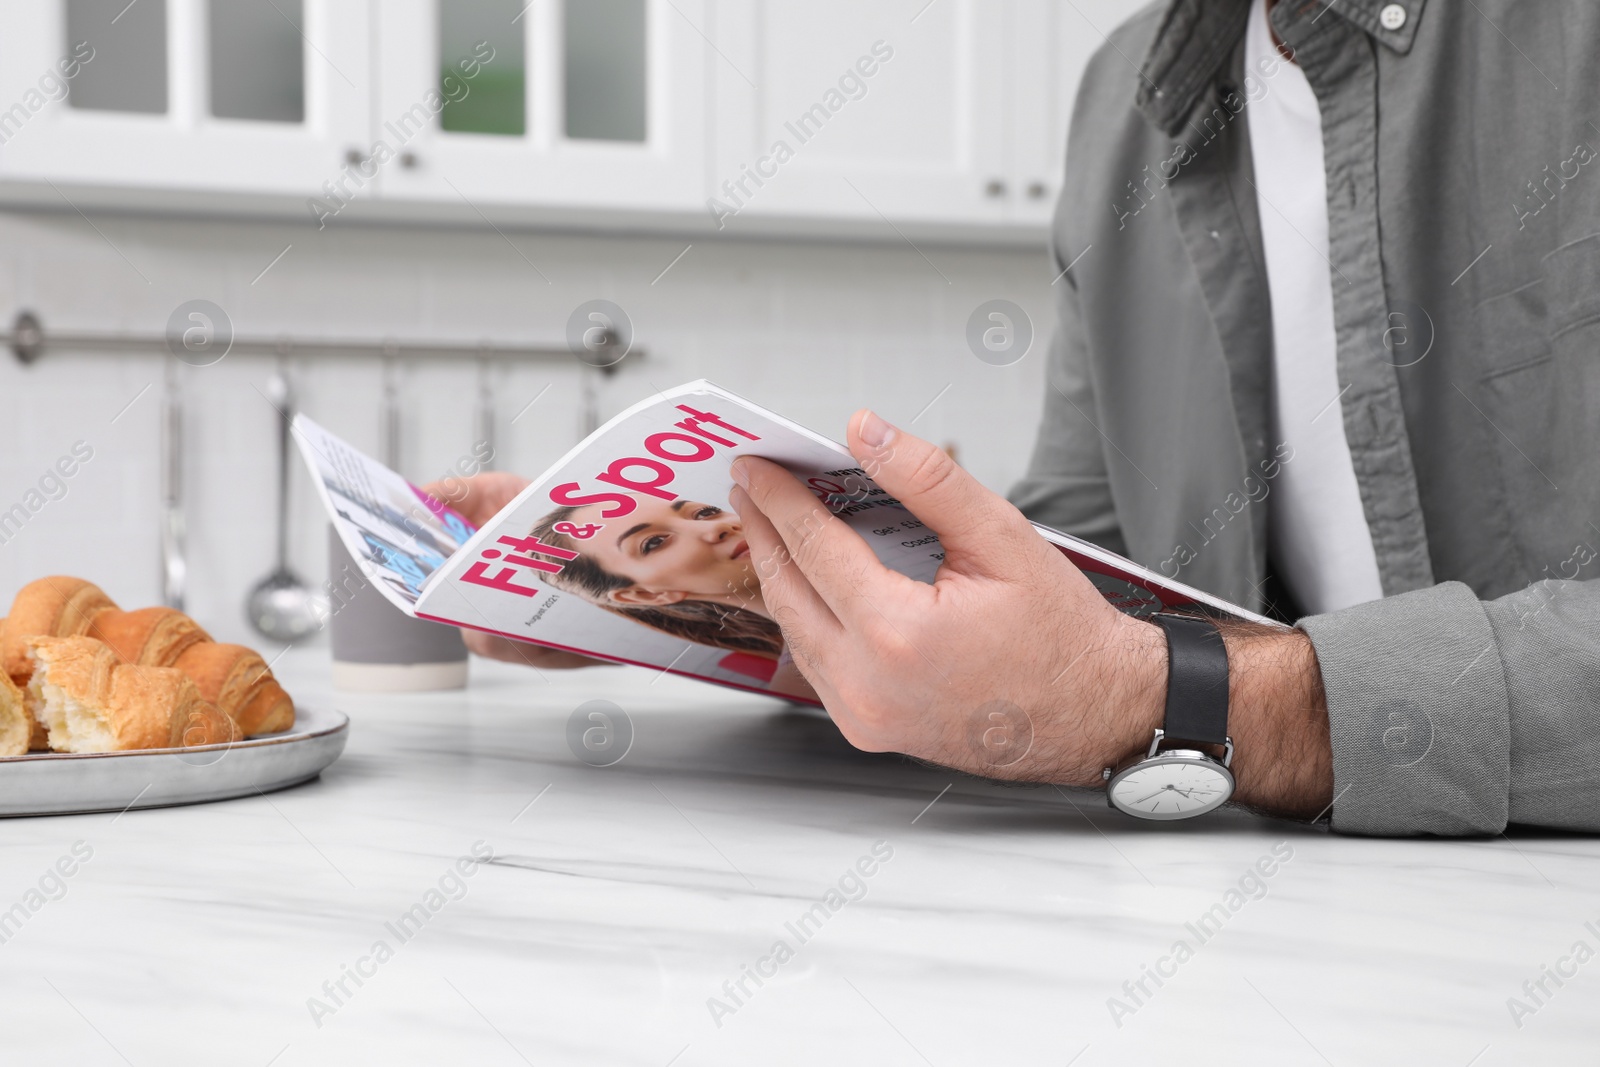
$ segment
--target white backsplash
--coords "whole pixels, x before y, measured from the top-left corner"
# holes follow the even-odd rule
[[[1041,409],[1044,357],[1054,320],[1050,262],[1044,249],[979,249],[903,243],[698,242],[655,282],[688,242],[684,239],[458,230],[195,220],[67,214],[0,214],[0,316],[32,309],[50,330],[159,332],[180,302],[203,297],[223,307],[238,334],[461,341],[463,358],[402,365],[403,473],[417,482],[438,478],[472,449],[477,342],[563,345],[567,317],[583,301],[605,297],[627,310],[643,358],[630,357],[599,388],[602,419],[659,388],[704,376],[838,439],[852,410],[868,405],[919,435],[958,446],[961,461],[986,484],[1003,492],[1022,473]],[[52,573],[95,579],[125,608],[159,602],[160,416],[168,355],[55,351],[27,368],[0,350],[0,513],[19,503],[80,440],[94,453],[21,529],[0,544],[0,609],[26,581]],[[242,616],[246,592],[272,567],[276,456],[275,413],[263,397],[272,359],[234,354],[210,367],[180,367],[187,418],[184,468],[189,558],[188,610],[220,640],[256,642]],[[581,431],[580,369],[575,359],[517,362],[499,373],[497,390],[498,468],[534,475],[573,444]],[[292,362],[301,408],[360,447],[379,455],[380,361],[307,355]],[[980,303],[996,297],[1015,301],[1032,317],[1036,339],[1022,362],[999,369],[975,359],[964,340],[967,318]],[[325,579],[324,523],[312,488],[296,456],[291,507],[291,566],[315,585]],[[548,384],[542,399],[512,420]]]

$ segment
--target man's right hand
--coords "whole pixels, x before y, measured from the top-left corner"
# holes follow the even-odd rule
[[[475,527],[482,527],[531,483],[527,479],[509,472],[490,471],[463,478],[452,477],[420,486],[424,491],[453,508]],[[462,628],[464,642],[471,653],[482,657],[546,669],[563,669],[608,665],[605,661],[515,640],[477,630]]]

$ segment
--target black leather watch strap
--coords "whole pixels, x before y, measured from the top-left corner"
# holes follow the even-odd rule
[[[1214,623],[1202,618],[1157,613],[1152,618],[1166,633],[1169,651],[1168,683],[1165,707],[1164,735],[1166,740],[1182,740],[1196,743],[1221,745],[1226,742],[1227,732],[1229,681],[1226,648],[1221,634]]]

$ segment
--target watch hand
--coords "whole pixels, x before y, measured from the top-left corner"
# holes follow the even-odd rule
[[[1154,798],[1159,796],[1171,787],[1165,786],[1159,790],[1135,802],[1137,804],[1141,804]]]

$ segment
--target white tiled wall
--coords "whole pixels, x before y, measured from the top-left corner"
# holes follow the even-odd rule
[[[460,340],[464,359],[410,364],[403,373],[403,472],[418,482],[440,477],[472,444],[476,367],[470,352],[480,340],[562,345],[566,318],[580,302],[603,296],[628,311],[644,358],[629,357],[601,387],[600,414],[605,418],[658,388],[704,376],[837,438],[852,410],[866,404],[922,436],[957,444],[962,462],[987,484],[1003,491],[1023,470],[1042,401],[1043,357],[1052,325],[1051,268],[1044,250],[989,250],[922,245],[731,241],[696,243],[663,277],[651,282],[686,247],[683,239],[429,229],[165,219],[67,214],[0,214],[0,316],[31,308],[49,329],[159,333],[178,303],[204,297],[224,307],[238,333]],[[0,610],[21,584],[44,574],[77,574],[97,581],[126,608],[159,601],[159,418],[168,356],[55,352],[26,368],[0,350],[0,512],[19,502],[78,440],[94,455],[0,552]],[[187,417],[185,467],[191,611],[220,640],[253,641],[242,616],[246,591],[272,567],[276,416],[261,394],[272,369],[269,359],[231,355],[211,368],[180,367]],[[578,365],[566,359],[509,366],[498,380],[499,467],[534,475],[575,441],[580,429]],[[302,408],[359,446],[378,454],[380,370],[375,360],[305,356],[293,363]],[[1017,302],[1032,318],[1037,335],[1028,357],[1005,369],[982,364],[966,347],[965,323],[977,304],[997,296]],[[324,528],[313,492],[296,458],[290,562],[309,581],[325,578]],[[511,419],[548,384],[549,391],[512,425]]]

